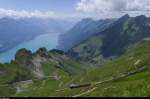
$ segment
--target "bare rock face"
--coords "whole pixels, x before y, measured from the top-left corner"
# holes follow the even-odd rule
[[[38,79],[42,79],[46,77],[45,72],[44,74],[43,66],[44,66],[43,64],[49,63],[56,64],[51,66],[53,66],[57,68],[63,69],[62,68],[62,66],[64,66],[59,63],[63,63],[64,60],[69,60],[69,56],[68,58],[67,55],[62,51],[54,49],[54,50],[49,51],[45,48],[41,48],[39,49],[34,53],[33,53],[30,51],[26,49],[21,49],[16,53],[15,60],[11,62],[17,64],[21,66],[26,67],[30,70],[34,77]],[[52,77],[56,79],[56,80],[60,78],[55,76],[54,76]]]
[[[61,51],[55,50],[48,51],[46,48],[39,48],[41,49],[37,50],[38,51],[34,53],[31,60],[30,60],[33,67],[33,71],[32,69],[34,76],[35,74],[35,77],[40,79],[45,77],[45,76],[42,69],[43,63],[47,63],[50,62],[58,64],[61,60],[62,61],[68,57]]]
[[[48,60],[46,58],[39,56],[41,55],[37,55],[33,57],[31,61],[32,65],[33,63],[34,69],[32,70],[34,75],[35,75],[35,77],[39,78],[43,78],[44,76],[42,69],[42,63],[46,62]]]
[[[44,73],[43,72],[43,67],[42,67],[44,63],[49,63],[49,62],[58,64],[60,62],[64,60],[65,59],[67,59],[67,57],[64,53],[64,52],[57,50],[53,50],[49,51],[45,48],[41,48],[39,49],[34,53],[33,53],[30,51],[26,49],[21,49],[16,53],[15,60],[11,62],[13,63],[13,62],[19,65],[26,67],[33,73],[34,77],[39,78],[37,79],[41,79],[45,77]],[[55,65],[58,67],[61,67],[57,65]]]
[[[21,49],[18,51],[17,52],[15,56],[15,62],[17,63],[25,66],[30,64],[30,62],[29,62],[32,57],[32,52],[24,48],[22,49]]]

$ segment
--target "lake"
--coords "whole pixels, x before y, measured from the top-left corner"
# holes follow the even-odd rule
[[[56,47],[58,43],[58,41],[59,33],[48,33],[50,34],[45,34],[38,36],[34,39],[29,41],[24,42],[13,48],[7,51],[2,53],[1,55],[0,53],[0,63],[5,63],[9,62],[15,58],[16,51],[17,51],[22,48],[25,48],[32,51],[33,52],[34,52],[38,49],[42,47],[44,47],[48,49],[48,50],[56,48]]]

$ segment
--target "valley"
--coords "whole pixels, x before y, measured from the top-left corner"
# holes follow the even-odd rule
[[[98,21],[94,21],[90,19],[85,19],[78,23],[73,27],[71,28],[70,33],[66,32],[56,39],[63,39],[62,35],[67,35],[67,36],[58,46],[54,44],[53,48],[46,48],[47,43],[49,40],[44,43],[39,43],[51,38],[46,35],[47,39],[43,39],[38,41],[35,40],[36,43],[33,43],[32,48],[37,42],[38,47],[34,49],[22,48],[17,49],[14,59],[10,63],[6,63],[0,64],[0,89],[5,89],[0,91],[0,96],[27,97],[42,97],[84,97],[150,97],[150,90],[149,92],[150,85],[150,38],[150,18],[143,15],[132,17],[126,14],[120,18],[116,19],[102,20]],[[81,37],[85,33],[86,37]],[[90,35],[86,35],[87,31]]]
[[[42,35],[50,33],[62,33],[67,30],[73,26],[74,22],[70,21],[61,20],[57,20],[52,18],[48,18],[44,19],[40,18],[15,18],[4,17],[0,18],[0,36],[0,54],[4,52],[8,51],[8,50],[20,45],[20,44],[30,40],[34,39],[39,36]]]

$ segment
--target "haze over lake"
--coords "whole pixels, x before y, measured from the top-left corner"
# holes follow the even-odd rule
[[[38,36],[34,39],[29,41],[24,42],[13,48],[7,51],[0,54],[0,62],[3,63],[9,62],[14,59],[16,51],[22,48],[25,48],[32,51],[33,52],[34,52],[38,49],[42,47],[46,47],[48,50],[56,48],[56,47],[58,43],[58,41],[59,33],[48,33],[50,34],[46,34]]]

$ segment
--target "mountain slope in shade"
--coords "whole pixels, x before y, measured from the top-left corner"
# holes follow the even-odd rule
[[[84,19],[76,24],[73,28],[66,32],[61,35],[59,41],[58,49],[65,51],[67,51],[71,48],[79,44],[83,41],[87,39],[95,34],[104,30],[108,27],[109,27],[109,25],[113,23],[114,19],[99,20],[97,21],[90,19],[92,18],[86,18],[88,19]]]
[[[130,17],[127,15],[125,15],[112,24],[110,27],[105,30],[86,40],[77,46],[73,47],[70,51],[69,49],[69,54],[73,57],[78,60],[85,61],[89,61],[93,62],[101,60],[103,61],[104,58],[116,57],[122,55],[126,50],[131,45],[141,40],[146,37],[150,37],[150,19],[144,16]]]
[[[150,35],[150,25],[149,27],[150,22],[149,18],[146,17],[142,15],[143,16],[139,16],[132,18],[128,18],[123,22],[117,25],[113,26],[109,29],[103,32],[104,34],[103,43],[104,41],[102,48],[102,54],[103,52],[104,57],[115,56],[116,56],[120,55],[125,52],[125,51],[131,43],[132,44],[133,44],[141,40],[146,37],[149,37]]]

